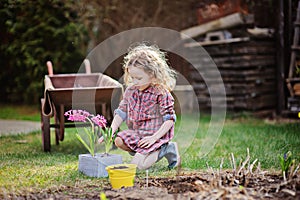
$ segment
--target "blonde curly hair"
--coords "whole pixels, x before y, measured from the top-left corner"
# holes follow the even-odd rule
[[[126,86],[132,86],[132,80],[128,72],[128,67],[131,66],[142,68],[147,73],[154,77],[154,82],[151,84],[163,89],[165,89],[170,91],[173,90],[176,84],[176,72],[174,69],[170,68],[168,64],[167,65],[166,53],[161,51],[157,46],[153,45],[146,45],[145,43],[141,43],[129,48],[129,52],[124,58],[123,68],[124,70],[124,81]]]

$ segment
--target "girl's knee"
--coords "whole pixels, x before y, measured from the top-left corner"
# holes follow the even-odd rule
[[[122,139],[123,138],[117,137],[116,137],[114,142],[115,144],[118,148],[122,147],[124,143]]]
[[[145,165],[145,155],[139,154],[141,153],[136,153],[136,154],[131,161],[131,164],[136,164],[138,169],[143,170],[144,170],[148,168],[149,167]]]
[[[145,170],[149,168],[150,168],[150,166],[146,166],[142,164],[138,164],[140,165],[137,165],[137,168],[140,170]]]
[[[149,154],[145,155],[138,153],[136,153],[136,154],[132,160],[131,162],[132,164],[136,164],[138,169],[143,170],[145,170],[151,167],[157,160],[158,155],[158,151],[154,152],[153,152]]]
[[[135,160],[130,163],[132,164],[136,164],[138,169],[141,170],[145,170],[149,168],[150,166],[145,164],[143,161],[139,160]]]

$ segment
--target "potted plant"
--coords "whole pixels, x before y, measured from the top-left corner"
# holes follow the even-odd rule
[[[79,154],[79,165],[78,170],[88,176],[93,177],[107,177],[108,174],[105,168],[110,165],[121,164],[122,162],[122,156],[115,154],[108,154],[114,142],[116,135],[117,134],[113,135],[111,128],[107,127],[107,121],[104,116],[99,115],[94,115],[84,110],[69,110],[64,114],[70,121],[79,122],[87,122],[91,125],[88,127],[84,127],[84,132],[86,137],[82,137],[79,133],[76,133],[76,136],[79,140],[89,152],[89,154]],[[104,140],[105,152],[101,154],[96,153],[95,147],[99,137],[97,133],[101,133]]]

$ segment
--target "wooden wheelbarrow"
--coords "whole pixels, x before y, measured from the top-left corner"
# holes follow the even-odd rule
[[[75,123],[67,121],[64,115],[65,111],[72,109],[77,109],[86,110],[94,114],[102,114],[108,121],[109,124],[112,119],[112,110],[118,105],[123,93],[123,87],[119,82],[101,73],[91,73],[89,62],[85,61],[86,73],[76,74],[53,74],[53,68],[50,61],[47,62],[48,71],[48,75],[45,75],[45,89],[44,96],[41,100],[41,120],[42,142],[43,151],[51,151],[50,128],[55,128],[55,133],[56,145],[58,145],[60,141],[64,141],[64,129],[70,127],[75,127]],[[90,124],[85,123],[81,124],[76,124],[76,127],[81,126],[87,126]],[[54,116],[54,123],[51,123],[50,118]]]

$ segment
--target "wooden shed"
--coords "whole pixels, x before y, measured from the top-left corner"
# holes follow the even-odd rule
[[[296,115],[300,110],[300,106],[296,110],[295,105],[299,105],[300,101],[298,97],[290,97],[286,82],[291,54],[291,48],[294,32],[294,23],[297,13],[297,5],[298,1],[284,1],[280,0],[273,2],[272,9],[264,5],[258,4],[256,11],[250,11],[241,5],[241,1],[232,1],[226,0],[221,3],[211,5],[215,12],[222,13],[217,18],[213,14],[211,20],[206,20],[195,27],[191,27],[182,31],[183,35],[187,35],[193,38],[196,42],[186,44],[186,48],[199,49],[203,47],[211,57],[217,66],[221,74],[226,91],[227,107],[228,111],[249,111],[260,116],[271,116],[275,114],[284,115]],[[196,91],[200,107],[210,109],[210,96],[204,80],[191,65],[190,67],[190,79],[192,80],[194,89]],[[204,59],[200,57],[194,57],[200,65],[205,65]],[[208,4],[198,9],[210,9]],[[224,8],[232,9],[233,12],[228,11],[224,13]],[[291,111],[291,103],[295,109]],[[272,15],[272,20],[268,20]],[[223,4],[231,4],[227,6]]]
[[[244,110],[259,112],[272,112],[276,105],[276,64],[274,39],[270,38],[263,38],[257,39],[253,38],[249,38],[249,41],[238,42],[234,43],[203,46],[204,48],[212,58],[219,70],[226,90],[227,108],[232,111],[239,111]],[[210,95],[207,89],[205,81],[192,66],[190,74],[194,88],[198,96],[199,104],[202,107],[209,107],[210,103]],[[205,65],[203,58],[194,58],[200,63]],[[200,48],[198,47],[189,47],[192,48]]]

